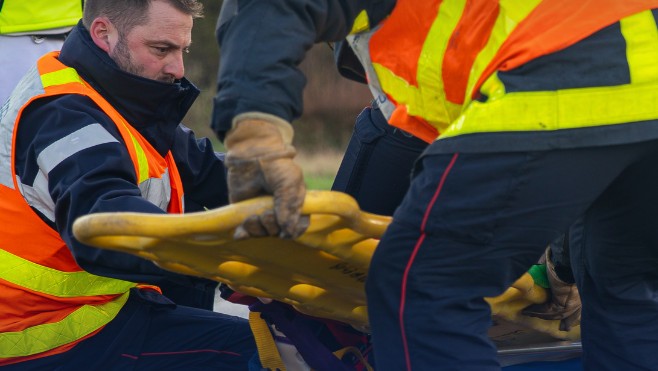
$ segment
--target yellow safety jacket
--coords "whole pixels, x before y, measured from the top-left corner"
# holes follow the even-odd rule
[[[33,101],[41,98],[65,94],[80,94],[91,98],[116,124],[131,156],[139,185],[153,181],[166,180],[169,194],[161,191],[162,187],[140,187],[143,197],[156,202],[157,197],[169,200],[167,212],[181,213],[183,209],[183,191],[182,182],[170,151],[164,158],[97,92],[72,69],[57,61],[58,51],[43,56],[30,74],[34,79],[22,82],[21,89],[17,89],[0,117],[0,142],[9,145],[0,148],[0,366],[64,352],[79,342],[99,331],[115,317],[127,300],[131,288],[144,285],[90,274],[80,268],[62,238],[34,212],[24,199],[14,168],[16,134],[22,112]],[[150,189],[156,189],[156,195],[148,194]]]
[[[38,31],[74,26],[82,17],[83,5],[83,0],[45,0],[4,0],[0,2],[0,34],[23,33],[34,32],[38,34]]]
[[[655,66],[658,44],[656,24],[650,9],[658,7],[658,0],[423,0],[398,0],[392,14],[371,30],[367,12],[358,16],[348,41],[366,69],[369,85],[390,124],[411,133],[428,142],[432,142],[440,135],[442,139],[473,133],[535,131],[546,131],[618,124],[658,118],[658,70]],[[537,58],[563,49],[616,22],[620,22],[623,36],[627,44],[627,57],[631,74],[631,84],[617,86],[569,89],[553,91],[507,93],[496,72],[511,70]],[[477,101],[477,96],[486,96],[487,100]]]

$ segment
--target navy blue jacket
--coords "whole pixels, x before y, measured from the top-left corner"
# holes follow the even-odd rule
[[[297,67],[310,47],[317,42],[340,42],[351,30],[355,17],[363,10],[368,11],[371,29],[387,16],[395,5],[395,0],[225,0],[217,30],[221,56],[212,125],[221,139],[230,128],[233,117],[243,112],[258,111],[273,114],[289,121],[298,118],[302,111],[302,94],[305,81],[303,74]],[[631,83],[629,63],[626,52],[627,44],[620,22],[615,22],[568,47],[536,58],[513,69],[496,73],[507,93],[518,92],[553,91],[580,88],[621,86]],[[649,140],[658,136],[658,120],[641,121],[633,130],[626,125],[597,125],[585,128],[554,130],[486,132],[455,136],[438,141],[427,149],[426,154],[455,153],[474,153],[547,150],[621,144]],[[350,50],[342,43],[337,51],[339,72],[353,79],[361,79],[362,72]],[[481,94],[476,100],[485,101],[489,98]],[[658,19],[658,10],[653,9],[654,18]]]
[[[40,153],[50,145],[72,133],[93,124],[99,124],[117,140],[84,149],[65,158],[48,173],[48,192],[55,206],[52,215],[33,208],[47,224],[61,234],[79,265],[90,273],[132,281],[159,285],[167,296],[179,304],[212,309],[216,282],[177,274],[160,269],[151,262],[127,254],[94,248],[78,242],[72,235],[72,225],[76,218],[88,214],[102,212],[131,212],[164,213],[160,208],[143,198],[138,187],[133,164],[119,131],[109,117],[87,97],[72,94],[36,100],[26,108],[19,124],[16,148],[16,171],[22,184],[32,188],[40,168],[37,159]],[[121,113],[154,147],[162,155],[172,151],[184,185],[186,211],[196,211],[202,207],[215,208],[228,203],[224,164],[207,139],[197,139],[191,130],[179,124],[199,93],[198,89],[186,79],[170,84],[146,79],[121,71],[109,56],[94,44],[87,30],[80,23],[65,41],[58,60],[72,67]]]
[[[291,122],[302,114],[302,92],[306,81],[304,75],[298,68],[306,53],[317,42],[339,42],[348,35],[356,17],[363,10],[367,10],[371,25],[377,25],[393,8],[396,0],[291,0],[281,1],[259,0],[225,0],[217,27],[217,35],[221,56],[218,76],[217,93],[214,102],[212,126],[221,139],[230,128],[232,118],[239,113],[256,111],[273,114]]]

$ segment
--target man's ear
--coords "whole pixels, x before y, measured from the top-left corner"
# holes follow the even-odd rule
[[[89,29],[90,34],[93,41],[98,47],[108,53],[116,40],[113,39],[119,35],[116,35],[116,29],[107,17],[99,17],[94,19]]]

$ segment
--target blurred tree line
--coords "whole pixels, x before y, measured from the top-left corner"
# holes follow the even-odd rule
[[[304,92],[304,115],[294,124],[296,132],[294,144],[302,151],[343,150],[352,132],[354,120],[363,107],[369,104],[371,96],[366,86],[343,78],[337,72],[329,46],[325,44],[318,44],[310,51],[301,67],[307,77],[307,85]],[[221,54],[215,38],[215,28],[222,1],[203,1],[206,17],[195,20],[193,32],[193,41],[190,53],[186,55],[186,76],[199,87],[202,92],[183,122],[195,130],[198,136],[205,136],[215,140],[215,136],[209,127],[212,108],[212,99],[215,93],[218,66],[221,61]]]

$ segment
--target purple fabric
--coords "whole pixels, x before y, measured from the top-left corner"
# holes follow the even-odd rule
[[[261,312],[261,317],[266,320],[269,324],[273,324],[277,330],[285,334],[290,341],[295,346],[306,362],[313,369],[319,371],[351,371],[354,369],[339,360],[328,348],[324,346],[310,329],[309,323],[311,320],[296,312],[291,308],[285,304],[276,301],[269,304],[265,304],[260,302],[250,305],[250,311]]]

